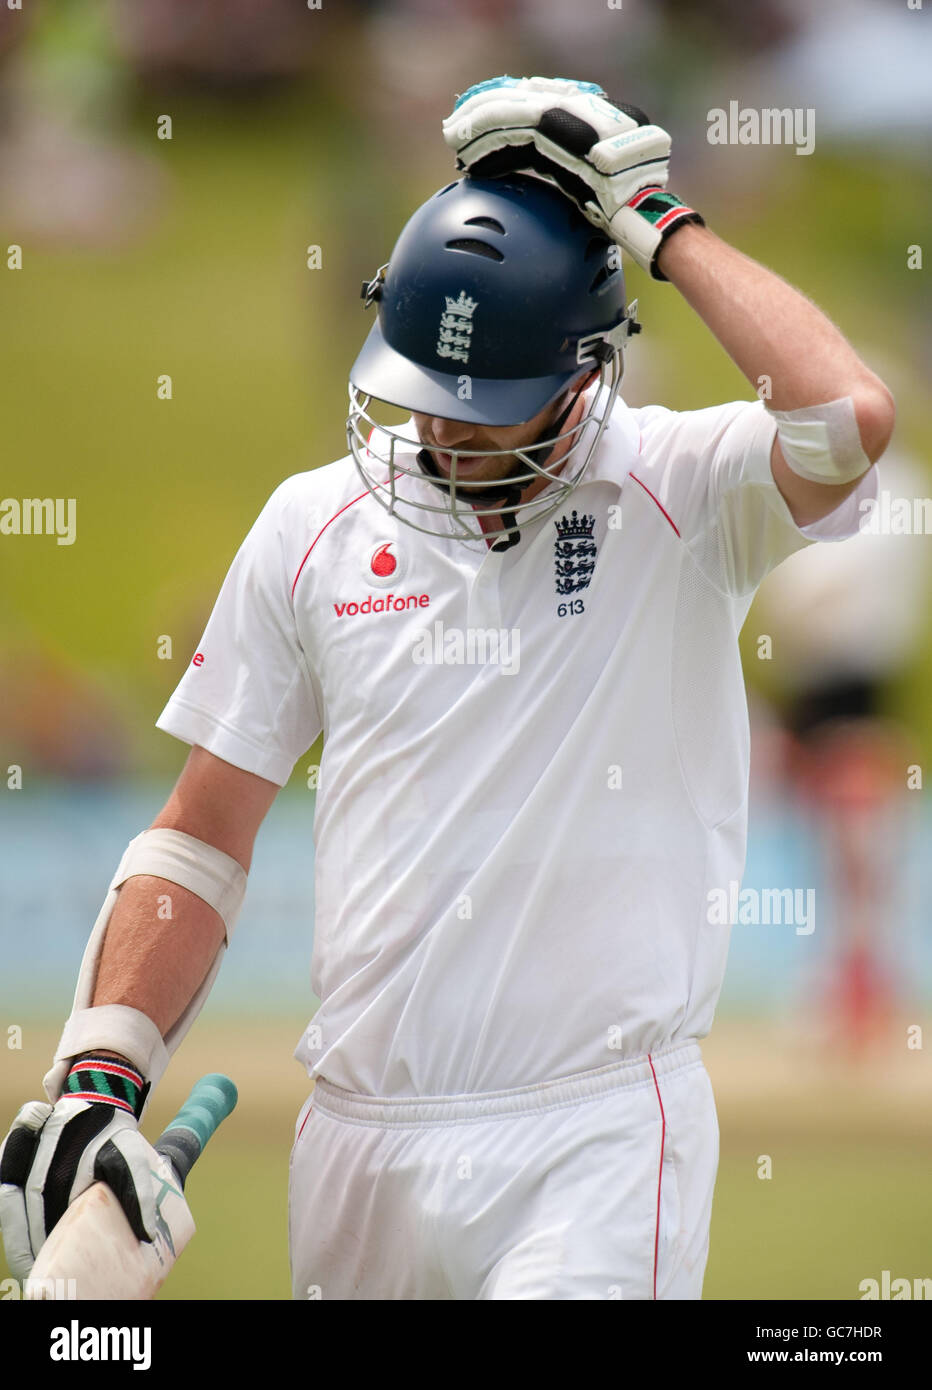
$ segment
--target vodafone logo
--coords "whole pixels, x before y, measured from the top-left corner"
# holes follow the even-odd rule
[[[394,573],[397,567],[397,560],[390,554],[391,544],[390,542],[379,547],[373,554],[370,565],[373,574],[381,578],[385,577]]]
[[[398,544],[393,540],[380,541],[370,553],[364,568],[366,581],[371,585],[377,587],[394,586],[403,578],[407,568],[404,552],[399,553]]]

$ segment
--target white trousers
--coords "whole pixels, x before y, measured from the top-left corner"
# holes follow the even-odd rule
[[[492,1093],[448,1097],[385,1099],[352,1094],[320,1079],[298,1116],[289,1180],[289,1232],[293,1295],[296,1299],[431,1300],[458,1299],[698,1299],[701,1295],[718,1158],[718,1125],[710,1082],[696,1041],[669,1046],[653,1054],[537,1085]]]

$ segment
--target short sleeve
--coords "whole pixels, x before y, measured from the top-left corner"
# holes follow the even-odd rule
[[[751,595],[770,571],[788,556],[814,542],[842,540],[858,534],[867,499],[876,499],[878,486],[875,468],[869,469],[856,488],[833,512],[810,526],[798,527],[772,476],[770,458],[777,425],[761,401],[736,402],[692,412],[673,412],[653,405],[638,412],[642,451],[633,471],[658,496],[700,568],[717,588],[732,596]]]
[[[288,479],[271,495],[232,562],[193,660],[156,722],[157,727],[192,745],[198,744],[229,763],[284,786],[297,760],[322,731],[322,721],[309,665],[298,636],[291,600],[289,518],[296,479]]]

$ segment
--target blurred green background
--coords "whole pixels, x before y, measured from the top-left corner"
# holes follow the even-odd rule
[[[703,211],[712,229],[813,296],[893,389],[899,406],[896,441],[928,479],[932,442],[927,383],[932,360],[927,272],[908,270],[907,251],[931,226],[928,105],[910,92],[899,53],[927,44],[927,16],[894,16],[876,37],[838,19],[836,80],[811,76],[824,31],[792,5],[680,4],[563,7],[504,3],[349,3],[314,11],[295,0],[249,5],[59,1],[0,13],[0,496],[76,498],[77,543],[59,547],[51,537],[0,536],[0,767],[22,766],[24,789],[6,792],[6,824],[58,787],[116,790],[144,778],[154,815],[187,751],[153,726],[197,642],[227,565],[265,499],[283,477],[343,456],[347,371],[368,327],[358,287],[383,262],[409,213],[454,173],[439,127],[457,92],[495,72],[571,72],[645,108],[674,135],[672,188]],[[809,1050],[809,1033],[748,1009],[722,1018],[706,1048],[722,1116],[723,1145],[706,1298],[854,1298],[864,1277],[929,1275],[929,1228],[927,1063],[896,1038],[856,1068]],[[168,1298],[287,1298],[286,1183],[294,1119],[308,1084],[289,1056],[306,1019],[290,998],[283,1018],[272,980],[263,981],[248,1014],[207,1012],[154,1099],[148,1129],[154,1135],[201,1071],[227,1070],[241,1086],[241,1104],[189,1185],[200,1233],[165,1289]],[[645,331],[631,348],[625,399],[685,410],[754,393],[678,295],[629,268]],[[731,100],[816,108],[816,153],[709,146],[706,112]],[[22,1049],[0,1048],[0,1126],[39,1086],[70,996],[33,975]],[[932,631],[923,594],[921,636],[887,686],[886,699],[925,762],[932,747]],[[852,121],[845,92],[879,69],[890,84]],[[22,1021],[23,973],[0,981],[0,1026]],[[37,816],[32,851],[37,873],[55,875]],[[747,661],[748,684],[770,694],[763,664]],[[774,1179],[756,1178],[758,1155],[773,1155]],[[22,246],[22,270],[6,269],[9,246]],[[172,400],[157,399],[159,375],[172,376]],[[321,269],[307,268],[307,247],[321,247]],[[172,140],[156,138],[162,116],[171,115]],[[63,952],[73,970],[81,951],[69,940]],[[745,656],[756,632],[753,612],[745,631]],[[54,945],[56,922],[35,923]],[[172,638],[172,659],[158,657],[163,637]],[[922,1007],[896,1021],[922,1022]]]
[[[384,80],[388,120],[371,92],[381,77],[372,18],[348,5],[340,21],[304,11],[312,74],[221,81],[132,65],[120,52],[120,7],[65,1],[33,8],[36,21],[6,62],[10,144],[19,133],[40,197],[8,148],[0,204],[0,242],[23,244],[24,268],[0,276],[0,388],[3,404],[2,494],[77,498],[78,543],[60,547],[50,538],[7,537],[0,546],[0,617],[5,701],[0,733],[9,761],[29,762],[31,774],[175,771],[179,752],[152,724],[183,670],[233,554],[266,497],[284,476],[343,456],[347,372],[370,322],[358,299],[360,281],[383,262],[409,213],[453,173],[438,127],[455,93],[484,72],[447,58],[448,84],[426,112]],[[712,229],[813,296],[892,386],[899,402],[896,441],[927,466],[932,444],[926,381],[931,362],[928,275],[907,269],[907,252],[932,221],[926,144],[820,141],[808,158],[774,147],[751,150],[702,144],[707,106],[688,95],[708,66],[690,66],[673,94],[654,79],[668,34],[660,34],[637,69],[602,54],[594,78],[658,111],[674,133],[674,185],[706,214]],[[627,400],[687,409],[754,393],[684,300],[630,268],[628,293],[639,298],[645,330],[629,353]],[[925,622],[923,639],[889,695],[928,753],[932,747],[932,626]],[[712,65],[729,56],[711,20],[701,41]],[[64,746],[71,719],[99,734],[81,749]],[[682,64],[683,25],[669,20],[671,59]],[[719,100],[742,87],[733,55]],[[171,115],[172,140],[156,139],[158,116]],[[157,378],[171,375],[173,399],[157,400]],[[322,269],[306,268],[307,246],[321,247]],[[173,659],[157,657],[160,636],[173,637]],[[748,663],[749,682],[762,680],[762,664]],[[600,17],[618,33],[622,14]]]

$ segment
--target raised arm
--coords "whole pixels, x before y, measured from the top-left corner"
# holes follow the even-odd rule
[[[682,227],[662,245],[658,253],[658,266],[703,320],[756,391],[763,376],[771,382],[770,409],[792,411],[851,397],[867,468],[884,453],[893,430],[896,406],[887,387],[861,360],[840,331],[813,302],[774,273],[723,241],[706,227],[692,224]],[[802,477],[788,466],[777,438],[771,453],[771,473],[798,526],[809,525],[833,511],[858,486],[859,478],[843,483],[819,483]]]
[[[634,105],[610,102],[601,87],[568,79],[500,77],[476,84],[461,95],[443,127],[445,141],[456,152],[458,166],[480,177],[519,171],[542,175],[555,182],[597,227],[654,278],[673,282],[755,387],[765,375],[772,385],[767,408],[795,415],[779,421],[771,455],[772,476],[798,527],[810,525],[837,509],[885,449],[894,425],[894,404],[889,391],[818,308],[778,276],[727,244],[705,227],[702,216],[668,190],[671,136]]]

